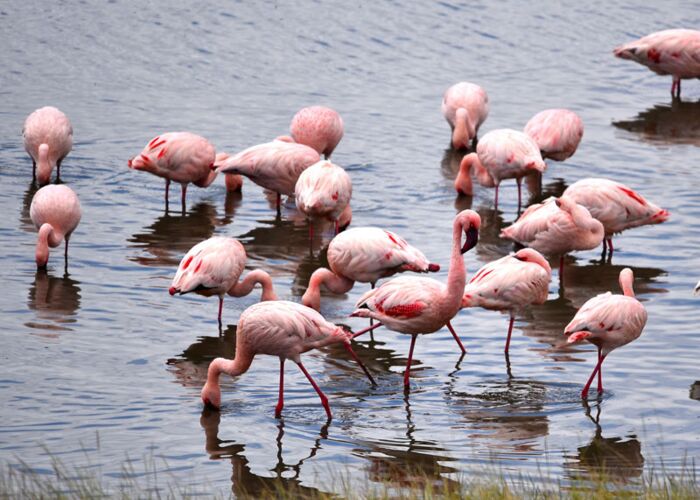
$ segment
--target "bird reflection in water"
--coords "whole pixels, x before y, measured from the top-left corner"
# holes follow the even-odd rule
[[[694,102],[685,102],[675,98],[671,104],[659,104],[639,113],[636,117],[628,120],[613,121],[612,124],[619,129],[632,133],[641,141],[656,144],[677,144],[700,145],[700,101]]]
[[[691,385],[690,389],[689,394],[690,399],[692,399],[700,401],[700,381],[696,381]]]
[[[52,276],[45,270],[36,270],[35,280],[29,290],[28,297],[28,308],[37,312],[36,319],[42,322],[32,321],[24,324],[29,327],[48,330],[71,330],[70,325],[77,322],[76,314],[80,307],[81,298],[79,282],[71,278],[67,272],[61,277]]]
[[[38,230],[37,229],[30,216],[30,209],[33,198],[40,186],[38,186],[35,182],[31,182],[28,186],[24,193],[22,203],[22,207],[20,215],[20,225],[21,229],[27,232],[34,233]]]
[[[206,382],[209,362],[217,357],[224,357],[231,360],[235,357],[236,325],[230,325],[223,331],[221,336],[212,337],[208,336],[201,336],[178,356],[167,360],[167,364],[179,383],[186,387],[201,388]]]

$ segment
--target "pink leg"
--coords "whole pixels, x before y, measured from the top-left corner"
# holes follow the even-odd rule
[[[182,186],[181,195],[181,207],[183,216],[186,212],[186,200],[187,184],[183,184]]]
[[[610,252],[610,256],[612,256],[614,250],[612,240],[611,238],[607,238],[608,246]]]
[[[509,324],[509,327],[504,351],[507,355],[509,352],[509,348],[511,337],[514,321],[514,317],[511,313]]]
[[[462,354],[465,354],[467,351],[463,345],[459,337],[453,328],[449,320],[446,324],[446,325],[454,338],[458,345],[461,350]]]
[[[373,385],[377,385],[375,381],[366,367],[359,358],[351,347],[350,343],[344,344],[345,348],[351,356],[359,365]]]
[[[169,205],[169,190],[170,182],[172,182],[168,179],[166,179],[165,188],[165,200],[166,212],[168,211]]]
[[[223,300],[223,296],[219,296],[219,301],[218,320],[219,328],[221,331],[222,325],[222,318]]]
[[[281,208],[281,193],[277,193],[276,196],[276,207],[279,212]]]
[[[415,344],[417,336],[416,334],[413,334],[410,346],[408,359],[407,364],[404,375],[404,389],[406,390],[409,388],[410,384],[409,380],[410,376],[410,370],[414,349]]]
[[[498,208],[498,200],[499,188],[499,184],[496,184],[495,191],[495,210],[499,209]]]
[[[603,355],[599,360],[596,366],[582,391],[581,395],[582,399],[586,399],[588,396],[588,392],[591,384],[596,375],[599,371],[601,367],[602,363],[605,358]]]
[[[332,417],[328,401],[328,399],[318,386],[301,362],[297,362],[298,365],[309,381],[317,393],[326,412],[328,419],[331,419]]]
[[[521,185],[522,179],[520,178],[516,178],[516,180],[518,191],[518,213],[520,212],[521,208]]]
[[[601,350],[602,349],[598,348],[598,361],[601,365],[598,371],[598,388],[597,386],[598,393],[602,393],[603,392],[602,379],[602,355]]]
[[[381,324],[383,323],[377,323],[376,325],[372,325],[357,332],[352,335],[353,339],[357,337],[373,330],[383,325]]]
[[[275,418],[281,418],[281,412],[283,408],[284,404],[284,368],[285,358],[280,357],[280,362],[279,385],[279,391],[278,402],[275,409]]]
[[[336,218],[335,223],[335,235],[339,234],[339,222]]]

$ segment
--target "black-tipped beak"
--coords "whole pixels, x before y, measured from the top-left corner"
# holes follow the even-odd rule
[[[471,227],[465,231],[466,240],[461,250],[462,255],[463,254],[475,247],[478,241],[479,234],[478,229],[473,226],[469,226]]]

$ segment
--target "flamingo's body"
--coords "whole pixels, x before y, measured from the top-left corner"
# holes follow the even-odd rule
[[[340,115],[333,109],[323,106],[311,106],[302,109],[295,114],[290,125],[290,130],[291,136],[295,142],[306,145],[312,148],[329,159],[332,153],[343,136],[344,130],[343,121]]]
[[[37,109],[26,118],[22,132],[23,136],[24,148],[31,157],[33,162],[33,175],[40,185],[48,183],[54,166],[57,166],[57,181],[60,177],[60,168],[62,161],[71,151],[73,139],[73,131],[71,123],[65,114],[51,105]]]
[[[607,245],[612,253],[612,235],[628,229],[644,225],[661,223],[667,220],[670,215],[668,211],[663,209],[648,201],[638,193],[623,184],[605,178],[586,178],[576,182],[565,190],[564,195],[572,199],[577,203],[587,208],[593,217],[600,221],[604,226]]]
[[[327,258],[331,269],[319,268],[311,276],[308,287],[302,298],[304,304],[317,310],[320,310],[320,288],[322,284],[333,293],[340,294],[348,292],[356,282],[375,284],[377,280],[403,271],[426,272],[434,272],[439,270],[438,264],[431,264],[422,252],[408,243],[395,233],[374,227],[360,227],[348,230],[338,235],[330,242],[327,253]]]
[[[564,161],[574,154],[582,138],[584,129],[582,119],[575,113],[567,109],[548,109],[538,113],[529,120],[525,127],[524,132],[535,140],[541,152],[543,158],[549,158],[556,161]]]
[[[177,293],[181,295],[192,292],[208,297],[215,295],[219,297],[219,310],[218,319],[220,327],[224,295],[228,294],[235,297],[247,296],[258,282],[262,287],[261,301],[277,300],[269,274],[261,270],[254,270],[247,274],[244,280],[238,281],[244,269],[247,258],[243,245],[236,239],[228,237],[214,236],[193,246],[182,259],[169,290],[170,295]]]
[[[473,184],[471,176],[472,169],[474,170],[474,174],[481,186],[488,187],[494,187],[497,185],[486,168],[479,162],[477,153],[470,153],[462,158],[457,176],[454,182],[455,189],[459,195],[473,196]]]
[[[314,219],[327,219],[336,223],[336,234],[339,229],[339,220],[340,216],[349,204],[352,194],[352,183],[350,177],[344,169],[326,160],[322,160],[307,168],[300,174],[295,187],[295,200],[297,208],[307,216],[313,223]]]
[[[478,85],[468,82],[460,82],[447,89],[443,96],[442,107],[442,113],[452,130],[451,144],[456,149],[467,149],[476,138],[479,128],[488,116],[489,111],[488,96],[484,89]]]
[[[64,257],[67,266],[68,243],[71,235],[79,223],[82,215],[80,203],[74,191],[66,185],[47,185],[38,190],[34,196],[30,208],[30,217],[39,231],[35,257],[38,268],[45,268],[49,258],[49,247],[55,248],[65,239],[65,250]]]
[[[671,94],[675,97],[680,97],[681,85],[681,79],[700,78],[700,31],[688,29],[670,29],[653,33],[634,41],[616,47],[613,52],[616,57],[632,60],[645,66],[659,75],[671,75],[673,79]]]
[[[632,341],[640,336],[647,320],[647,313],[644,307],[635,297],[633,289],[634,274],[628,267],[620,272],[619,282],[624,295],[619,295],[608,292],[590,299],[581,307],[572,320],[564,330],[570,344],[584,339],[598,347],[598,363],[582,392],[582,399],[587,397],[589,388],[595,375],[599,373],[598,384],[598,393],[603,391],[601,366],[603,361],[611,351]]]
[[[462,303],[462,307],[480,307],[491,310],[509,311],[510,317],[509,329],[504,351],[508,354],[515,313],[527,306],[533,304],[542,304],[547,300],[549,284],[551,280],[551,268],[545,258],[536,250],[529,248],[525,248],[512,255],[509,255],[485,265],[477,272],[465,287]]]
[[[208,187],[216,177],[216,172],[212,171],[216,161],[215,147],[205,138],[189,132],[168,132],[155,137],[146,146],[140,154],[128,161],[128,168],[145,171],[166,179],[165,201],[167,211],[170,181],[181,183],[181,195],[182,211],[185,212],[186,204],[186,193],[188,184],[192,183],[199,187]]]
[[[325,320],[317,311],[297,303],[285,301],[271,301],[258,303],[246,309],[240,316],[236,334],[236,348],[235,359],[216,358],[209,364],[207,381],[201,392],[201,397],[204,404],[220,408],[221,396],[219,381],[219,375],[224,372],[231,376],[237,376],[247,372],[256,354],[266,354],[280,357],[279,398],[275,413],[276,417],[280,416],[283,406],[283,391],[284,361],[289,359],[296,363],[306,376],[318,394],[329,418],[331,413],[327,398],[321,391],[301,362],[301,354],[310,350],[336,343],[343,343],[346,349],[360,365],[372,382],[372,377],[353,352],[350,343],[352,336],[349,332]]]
[[[449,321],[459,312],[466,279],[466,271],[462,254],[475,246],[478,239],[478,231],[481,223],[479,215],[471,210],[464,210],[456,216],[453,225],[453,240],[451,260],[446,284],[430,278],[407,276],[395,278],[364,294],[357,303],[353,316],[373,318],[394,331],[410,334],[412,337],[407,366],[404,376],[404,386],[408,387],[413,350],[417,335],[433,333],[447,325],[463,353],[466,351]],[[461,234],[466,233],[466,243],[461,247]]]

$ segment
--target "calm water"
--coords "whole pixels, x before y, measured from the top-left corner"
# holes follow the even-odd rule
[[[697,193],[700,134],[700,81],[684,82],[682,102],[670,103],[670,81],[610,54],[615,44],[662,28],[700,25],[697,4],[658,7],[609,7],[608,2],[552,7],[547,2],[409,4],[279,3],[183,2],[176,8],[121,1],[95,5],[72,2],[3,5],[0,89],[0,212],[3,343],[1,359],[0,461],[50,472],[48,450],[67,464],[90,465],[108,481],[117,479],[128,456],[139,472],[152,459],[160,479],[171,476],[180,484],[236,491],[261,487],[277,476],[303,489],[329,489],[331,471],[359,482],[382,480],[401,485],[418,466],[430,481],[452,480],[486,466],[563,481],[599,470],[630,483],[661,463],[673,471],[700,452],[697,320],[699,302],[690,293],[699,276],[700,198]],[[468,206],[480,212],[484,227],[478,247],[465,256],[469,273],[513,249],[496,235],[517,214],[515,183],[504,184],[499,212],[492,209],[493,190],[479,189],[472,200],[456,199],[451,185],[461,156],[446,149],[450,132],[439,111],[443,90],[460,79],[480,83],[489,93],[492,111],[482,130],[523,126],[532,115],[547,107],[570,107],[582,116],[586,131],[579,152],[567,163],[551,165],[544,179],[545,194],[557,194],[580,177],[603,176],[622,180],[673,213],[669,223],[630,231],[617,239],[613,263],[601,263],[599,250],[569,256],[565,289],[553,281],[548,302],[517,317],[508,371],[502,353],[508,316],[481,310],[464,311],[452,322],[470,351],[462,361],[447,330],[418,339],[411,395],[405,399],[401,380],[410,338],[381,330],[355,347],[380,382],[372,389],[341,347],[305,355],[306,366],[329,396],[335,419],[328,425],[315,393],[296,369],[289,368],[284,419],[275,420],[278,361],[259,356],[249,373],[235,381],[225,376],[222,412],[203,411],[198,395],[212,357],[234,355],[235,324],[240,313],[260,295],[225,302],[223,336],[217,335],[216,299],[168,296],[167,288],[182,255],[194,244],[217,233],[243,240],[252,266],[270,271],[281,299],[299,300],[314,269],[324,263],[330,228],[309,247],[306,224],[289,201],[278,220],[262,190],[246,180],[242,196],[227,196],[221,179],[207,189],[190,188],[186,215],[164,213],[162,180],[126,169],[126,160],[159,132],[185,129],[207,136],[220,150],[235,151],[286,132],[290,118],[299,107],[322,102],[340,110],[347,132],[333,158],[353,176],[353,225],[378,225],[395,230],[447,268],[453,215]],[[33,194],[30,161],[23,150],[20,132],[25,115],[46,103],[58,106],[73,120],[75,145],[62,170],[62,180],[78,192],[85,214],[72,239],[68,273],[54,250],[47,272],[36,272],[33,256],[36,234],[27,213]],[[617,287],[617,274],[625,265],[635,269],[635,287],[650,316],[642,338],[609,356],[605,371],[608,393],[584,406],[578,395],[595,362],[593,346],[565,347],[562,329],[587,298]],[[329,319],[358,329],[367,323],[347,317],[365,286],[358,286],[344,297],[324,297],[322,312]]]

